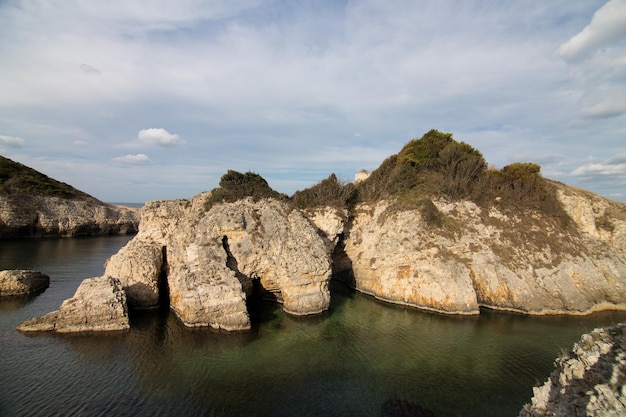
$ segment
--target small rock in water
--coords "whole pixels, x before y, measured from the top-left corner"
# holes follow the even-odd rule
[[[41,317],[28,320],[20,324],[17,329],[24,332],[43,331],[53,331],[61,333],[109,331],[126,330],[130,328],[126,296],[119,280],[104,275],[103,277],[91,278],[83,280],[73,297],[64,301],[59,310],[47,314]]]
[[[49,287],[50,280],[49,276],[37,271],[29,270],[4,270],[0,272],[0,297],[9,296],[21,296],[30,295],[44,290]]]

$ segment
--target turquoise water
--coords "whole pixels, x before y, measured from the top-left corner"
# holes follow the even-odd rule
[[[0,268],[34,268],[51,275],[51,288],[33,299],[0,300],[0,416],[12,416],[382,416],[384,404],[390,400],[402,400],[432,410],[436,416],[516,416],[521,406],[531,398],[533,385],[546,379],[556,356],[593,327],[626,321],[626,313],[611,312],[582,317],[540,318],[486,311],[479,317],[448,317],[384,304],[350,290],[339,283],[333,283],[331,311],[317,317],[296,318],[285,315],[277,304],[256,302],[251,332],[228,333],[206,329],[186,329],[168,312],[133,314],[131,332],[105,335],[26,335],[13,330],[22,320],[57,309],[63,299],[71,297],[82,278],[102,275],[104,261],[128,241],[128,237],[97,238],[0,242]]]

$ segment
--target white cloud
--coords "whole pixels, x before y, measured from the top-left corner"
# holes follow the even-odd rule
[[[579,167],[570,174],[574,176],[586,178],[599,177],[608,177],[612,181],[617,181],[623,183],[626,178],[626,152],[624,152],[605,160],[598,160],[592,161]]]
[[[99,195],[127,192],[129,197],[107,197],[113,200],[162,198],[165,190],[187,197],[216,185],[220,175],[230,168],[265,173],[270,184],[279,183],[285,193],[327,177],[332,171],[349,178],[361,168],[372,169],[407,142],[433,128],[449,132],[481,151],[490,163],[500,166],[519,160],[537,161],[544,154],[556,155],[554,162],[544,162],[544,172],[572,173],[574,162],[600,149],[603,157],[623,151],[623,81],[626,76],[626,54],[616,37],[621,29],[606,30],[606,7],[624,2],[613,2],[598,10],[598,3],[585,0],[495,2],[486,7],[484,0],[425,0],[278,2],[267,0],[212,0],[155,0],[148,9],[139,0],[113,0],[105,2],[34,0],[26,2],[0,1],[0,131],[28,139],[27,156],[88,162],[112,170],[92,181]],[[606,33],[592,42],[565,41],[586,27]],[[158,165],[144,167],[131,175],[110,163],[150,164],[146,149]],[[554,51],[567,44],[587,59],[566,60]],[[127,136],[145,126],[165,126],[142,129],[134,139]],[[171,146],[183,144],[172,158]],[[132,191],[120,185],[126,181],[133,184]],[[114,188],[108,179],[118,178]],[[73,141],[87,142],[80,148]]]
[[[603,97],[600,102],[584,107],[581,112],[582,116],[588,118],[610,118],[619,116],[626,113],[626,86],[615,86],[613,90],[609,92]]]
[[[20,137],[10,136],[0,135],[0,145],[4,145],[9,147],[16,148],[23,147],[25,144],[25,140]]]
[[[149,165],[153,163],[151,159],[147,155],[143,154],[128,154],[128,155],[116,157],[112,159],[115,163],[129,165]]]
[[[177,134],[171,134],[166,130],[162,128],[147,128],[149,129],[144,129],[138,132],[138,139],[142,142],[150,144],[155,144],[164,146],[168,146],[179,145],[185,143]]]
[[[626,113],[626,85],[624,81],[626,74],[626,0],[610,0],[595,12],[589,24],[581,31],[559,47],[558,52],[561,57],[571,65],[571,82],[573,95],[578,97],[580,120],[573,122],[570,126],[589,126],[588,119],[595,119],[600,122],[604,119],[616,118]]]
[[[607,47],[619,42],[623,42],[626,37],[626,0],[611,0],[595,12],[591,21],[583,30],[559,47],[559,53],[565,60],[575,60],[584,58],[603,48]]]

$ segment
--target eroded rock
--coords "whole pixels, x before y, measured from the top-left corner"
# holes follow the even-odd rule
[[[20,324],[17,329],[24,332],[53,331],[61,333],[84,332],[117,331],[130,329],[130,327],[125,293],[119,280],[111,277],[103,276],[104,277],[91,278],[83,280],[73,297],[64,301],[58,310],[37,318],[30,319]]]
[[[208,194],[201,194],[190,200],[175,200],[147,203],[143,210],[139,234],[107,263],[107,273],[119,277],[127,290],[130,304],[142,303],[131,290],[133,284],[156,289],[155,278],[159,269],[153,261],[158,248],[162,248],[170,307],[187,326],[208,326],[230,330],[248,329],[250,325],[246,304],[246,295],[251,293],[253,281],[257,281],[264,292],[282,303],[285,311],[295,315],[315,314],[328,309],[330,298],[328,283],[331,273],[331,263],[329,249],[320,233],[301,212],[278,200],[266,199],[256,202],[247,198],[233,203],[214,204],[207,210],[204,205]],[[145,268],[137,266],[144,262],[155,267]]]
[[[150,309],[159,307],[159,289],[163,266],[163,248],[155,242],[147,240],[131,240],[105,263],[105,275],[117,278],[121,283],[126,293],[130,307],[142,309]]]
[[[617,417],[626,415],[626,323],[611,327],[596,329],[590,333],[583,335],[570,351],[558,358],[555,363],[555,369],[542,386],[533,388],[533,397],[530,404],[526,404],[520,413],[519,417],[559,417],[582,416]]]
[[[50,280],[49,276],[37,271],[29,270],[4,270],[0,272],[0,297],[11,296],[22,296],[34,294],[42,291],[49,287]]]
[[[479,314],[479,306],[530,314],[585,314],[606,309],[626,309],[626,257],[623,249],[626,245],[622,230],[626,223],[618,217],[611,217],[601,210],[589,208],[586,212],[595,213],[596,220],[577,216],[576,226],[562,227],[557,224],[558,219],[548,218],[538,213],[521,211],[516,214],[500,210],[496,205],[486,210],[469,201],[434,200],[428,212],[420,208],[402,210],[394,209],[391,202],[383,201],[373,205],[359,205],[346,229],[344,244],[345,259],[336,265],[345,268],[337,271],[349,276],[348,282],[357,289],[386,301],[452,314]],[[599,233],[591,233],[589,228],[591,223],[610,224],[614,234],[608,234],[608,226]],[[570,200],[583,207],[584,198],[570,196]],[[575,209],[582,214],[586,210]]]

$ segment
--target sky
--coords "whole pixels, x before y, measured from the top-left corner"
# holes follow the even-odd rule
[[[349,182],[360,169],[372,170],[410,141],[435,128],[478,149],[490,165],[499,168],[514,162],[539,163],[544,177],[589,190],[615,200],[626,202],[626,0],[463,0],[237,0],[106,0],[0,0],[0,155],[29,166],[107,202],[133,202],[190,197],[215,187],[227,169],[261,174],[274,189],[290,195],[333,174]]]

